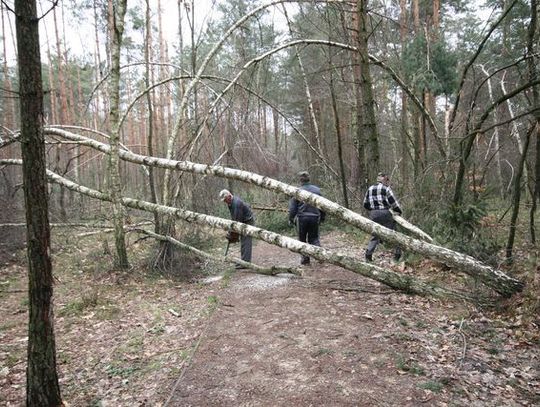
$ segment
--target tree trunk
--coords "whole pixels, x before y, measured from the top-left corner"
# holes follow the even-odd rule
[[[21,143],[23,162],[23,172],[27,230],[27,251],[29,274],[29,311],[26,400],[27,406],[60,406],[62,403],[56,367],[56,356],[52,299],[53,295],[53,285],[52,266],[50,256],[50,232],[48,214],[48,203],[43,125],[43,97],[38,22],[35,0],[16,0],[15,4],[19,75],[20,81]]]
[[[401,185],[402,189],[408,191],[410,182],[409,179],[408,163],[409,151],[408,145],[409,145],[408,139],[409,131],[408,108],[408,100],[406,92],[402,89],[401,94],[401,109],[400,126],[401,130],[400,135],[400,146],[401,158],[400,163]],[[402,53],[403,56],[407,40],[407,23],[408,19],[407,10],[407,0],[400,0],[400,13],[399,17],[400,31],[400,38]]]
[[[504,198],[504,190],[503,177],[502,173],[500,151],[499,132],[498,127],[494,127],[494,131],[487,150],[485,160],[490,160],[489,155],[491,150],[490,148],[493,144],[493,152],[494,156],[496,173],[495,175],[498,186],[500,198]],[[489,97],[491,102],[495,101],[494,100],[493,92],[490,75],[484,65],[480,65],[480,67],[487,78],[487,84]],[[495,126],[497,123],[497,115],[496,112],[493,116],[493,122]]]
[[[150,65],[152,52],[152,32],[150,0],[146,0],[145,42],[145,46],[144,50],[146,78],[145,79],[147,88],[149,88],[151,80],[151,69]],[[154,92],[150,91],[146,93],[148,114],[147,115],[147,147],[148,155],[154,156],[153,138],[154,130],[153,96]],[[156,187],[153,167],[148,167],[148,180],[150,188],[150,201],[154,203],[158,203]],[[154,214],[155,230],[156,232],[160,230],[160,217],[156,214]]]
[[[361,80],[362,76],[361,74],[360,57],[358,52],[352,54],[353,67],[352,70],[354,80],[355,112],[355,126],[353,139],[355,144],[358,163],[357,167],[357,171],[355,175],[358,181],[358,190],[363,191],[367,188],[369,179],[367,174],[366,153],[366,139],[363,133],[364,114],[362,110],[362,95]],[[353,40],[354,43],[359,44],[358,35],[359,29],[358,14],[353,12],[353,20],[355,28],[352,32]]]
[[[295,46],[295,56],[298,62],[303,82],[307,102],[310,121],[311,126],[316,143],[317,148],[319,153],[322,154],[322,150],[321,139],[318,122],[316,117],[315,112],[313,101],[311,94],[310,87],[308,82],[306,73],[301,56],[299,50],[298,46]],[[292,37],[293,31],[291,27],[289,17],[288,19],[287,11],[286,7],[283,7],[283,11],[287,20],[289,33]]]
[[[119,113],[120,103],[120,56],[124,26],[124,19],[126,11],[126,4],[127,0],[120,0],[113,6],[112,25],[110,32],[111,36],[111,63],[110,86],[110,107],[109,116],[111,129],[110,144],[111,148],[108,157],[108,173],[109,189],[112,200],[112,216],[115,229],[115,246],[116,250],[115,263],[116,267],[123,270],[127,270],[129,266],[126,247],[124,227],[124,209],[121,204],[122,188],[120,176],[120,164],[118,155],[120,140]]]
[[[536,129],[535,123],[527,133],[525,141],[523,154],[521,155],[515,180],[512,203],[512,214],[510,224],[509,234],[506,247],[506,259],[508,263],[513,263],[513,255],[512,255],[517,225],[517,220],[519,212],[520,199],[521,195],[521,182],[523,174],[525,170],[526,157],[530,141],[531,135]]]
[[[378,171],[380,170],[380,160],[377,130],[375,112],[374,108],[376,104],[374,99],[370,69],[368,49],[368,38],[367,25],[368,21],[367,6],[368,0],[357,0],[357,10],[359,30],[358,35],[358,50],[360,62],[362,98],[363,134],[367,141],[369,162],[369,166],[366,166],[368,180],[374,180]]]
[[[336,99],[332,73],[331,72],[330,81],[330,90],[331,94],[333,111],[334,115],[334,122],[336,133],[337,144],[338,150],[338,159],[340,167],[341,182],[343,197],[344,207],[349,208],[349,204],[347,190],[347,186],[345,168],[343,156],[341,130],[339,116]]]
[[[534,176],[535,181],[533,186],[532,199],[532,204],[530,212],[529,227],[532,243],[536,244],[535,214],[540,197],[540,92],[537,85],[532,88],[532,101],[533,105],[537,110],[534,115],[535,125],[532,136],[536,140]],[[537,0],[531,0],[531,19],[528,30],[527,53],[529,57],[528,64],[528,71],[529,81],[533,82],[538,79],[539,75],[538,65],[534,60],[538,61],[538,33],[539,29],[538,22],[538,5]]]

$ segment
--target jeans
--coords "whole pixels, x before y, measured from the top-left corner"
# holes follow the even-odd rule
[[[392,230],[395,230],[395,226],[396,224],[393,218],[391,212],[387,209],[382,210],[371,210],[369,215],[371,220],[375,222]],[[367,246],[366,252],[366,256],[371,257],[375,250],[378,244],[382,242],[380,238],[374,235],[373,234]],[[398,246],[395,247],[394,256],[396,258],[401,258],[401,248]]]

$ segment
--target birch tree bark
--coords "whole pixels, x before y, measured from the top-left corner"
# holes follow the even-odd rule
[[[129,269],[129,265],[126,248],[124,225],[124,209],[121,204],[122,188],[120,176],[119,153],[120,134],[119,119],[120,91],[120,56],[124,27],[124,22],[127,0],[118,0],[113,4],[112,27],[110,28],[111,40],[111,57],[110,94],[110,107],[109,116],[111,129],[110,144],[110,149],[108,153],[108,173],[109,189],[112,200],[112,215],[115,231],[114,235],[116,252],[115,261],[115,266],[123,270]]]
[[[144,56],[145,58],[145,81],[147,89],[150,87],[150,83],[153,83],[152,70],[150,64],[152,52],[152,28],[151,17],[150,0],[146,0],[145,36]],[[154,94],[153,90],[146,91],[147,109],[147,147],[148,155],[153,156],[154,154],[154,111],[153,107],[154,103]],[[153,167],[148,167],[148,179],[150,190],[151,202],[158,203],[157,192]],[[155,214],[154,219],[155,224],[154,226],[156,232],[160,230],[160,217]]]
[[[495,162],[496,173],[496,177],[498,185],[500,197],[503,198],[504,196],[504,189],[502,172],[500,152],[499,134],[498,127],[495,126],[493,134],[490,141],[489,146],[486,152],[485,160],[487,160],[491,150],[490,146],[493,146],[493,151]],[[493,90],[492,88],[490,75],[484,65],[480,65],[480,67],[486,76],[487,80],[488,91],[489,97],[492,102],[494,101]],[[495,125],[497,122],[497,115],[496,112],[493,116],[493,121]]]

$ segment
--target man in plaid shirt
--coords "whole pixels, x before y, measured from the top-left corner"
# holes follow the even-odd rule
[[[389,209],[391,209],[402,215],[402,210],[389,185],[390,180],[386,173],[380,172],[377,177],[377,183],[369,187],[365,195],[363,205],[365,209],[369,210],[369,216],[371,220],[394,231],[395,227],[395,222]],[[365,256],[367,261],[371,262],[373,259],[373,254],[377,246],[382,240],[373,234],[366,248]],[[398,262],[401,257],[401,248],[396,246],[394,254],[394,260]]]

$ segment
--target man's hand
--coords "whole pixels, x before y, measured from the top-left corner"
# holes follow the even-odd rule
[[[295,225],[293,220],[289,219],[288,222],[289,227],[294,227]]]
[[[231,243],[235,243],[239,241],[239,234],[235,232],[229,231],[226,236],[226,239]]]

